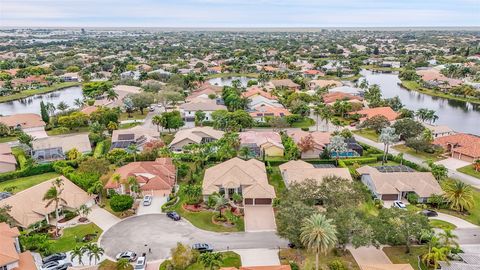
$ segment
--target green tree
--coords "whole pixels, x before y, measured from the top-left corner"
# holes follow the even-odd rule
[[[82,260],[83,257],[86,252],[86,249],[82,246],[77,245],[77,246],[74,247],[71,252],[71,258],[72,262],[76,258],[78,259],[78,263],[82,265],[84,265],[83,261]]]
[[[427,253],[422,256],[422,260],[428,265],[433,266],[433,269],[437,269],[440,261],[448,261],[448,257],[447,255],[449,251],[447,247],[433,247],[430,252]]]
[[[125,258],[122,258],[118,260],[116,264],[116,268],[119,270],[127,269],[131,266],[129,260]]]
[[[222,254],[218,252],[212,252],[210,253],[204,253],[200,255],[199,260],[204,266],[207,269],[214,270],[212,269],[217,269],[221,266],[222,262]]]
[[[389,150],[390,145],[398,141],[399,137],[395,132],[395,129],[390,127],[386,127],[382,130],[378,140],[384,144],[384,153],[382,161],[382,165],[383,165],[387,162],[387,158]]]
[[[70,106],[63,101],[62,101],[58,104],[57,105],[57,109],[58,109],[63,112],[67,110],[69,107]]]
[[[58,236],[58,229],[59,211],[59,207],[60,203],[64,204],[68,203],[62,198],[63,189],[62,187],[64,183],[63,184],[63,179],[59,178],[56,178],[52,183],[52,187],[49,188],[46,192],[43,197],[43,201],[47,201],[46,205],[45,203],[45,208],[47,208],[51,205],[53,204],[54,205],[56,221],[55,224],[55,235]]]
[[[96,244],[94,243],[90,243],[86,245],[85,246],[89,257],[90,265],[91,265],[92,258],[94,259],[94,263],[96,266],[98,259],[99,261],[101,257],[104,253],[104,249]]]
[[[48,124],[50,120],[50,116],[49,115],[46,107],[43,101],[41,101],[40,104],[40,108],[41,116],[43,121]]]
[[[330,142],[327,147],[327,148],[329,151],[330,152],[335,152],[336,160],[336,161],[338,165],[338,160],[340,156],[340,153],[343,153],[347,151],[348,150],[347,146],[348,146],[346,142],[345,144],[345,139],[341,136],[340,135],[336,135],[336,136],[331,137]]]
[[[452,209],[459,211],[470,210],[475,206],[475,202],[473,194],[473,190],[471,186],[461,181],[457,180],[449,180],[445,182],[443,189],[445,193],[444,192],[444,196],[447,201]]]
[[[206,116],[205,112],[204,112],[200,110],[201,111],[196,111],[195,114],[195,122],[201,126],[203,126],[203,122]]]
[[[300,238],[302,242],[307,248],[315,253],[316,257],[315,264],[315,269],[318,270],[319,268],[319,257],[320,253],[327,254],[327,252],[335,246],[337,242],[336,231],[336,227],[332,224],[332,220],[328,219],[323,215],[317,213],[305,219],[302,226]]]
[[[152,117],[152,123],[157,126],[157,131],[160,132],[160,131],[159,127],[162,126],[162,121],[164,120],[161,115],[156,115]]]
[[[176,247],[171,249],[172,258],[171,259],[172,264],[174,268],[174,269],[178,269],[182,270],[185,269],[192,264],[196,257],[196,255],[194,251],[188,246],[178,242]]]
[[[19,131],[17,135],[18,141],[22,144],[26,145],[31,148],[32,148],[32,143],[35,138],[32,136],[22,131]]]
[[[155,102],[155,95],[152,93],[146,92],[142,92],[144,93],[140,93],[129,95],[135,108],[139,109],[142,115],[144,114],[144,109],[148,107]]]

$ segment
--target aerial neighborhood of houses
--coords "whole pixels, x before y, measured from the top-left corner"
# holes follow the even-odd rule
[[[154,32],[135,30],[14,29],[0,31],[0,256],[0,270],[115,269],[173,269],[276,270],[319,269],[344,270],[480,269],[480,52],[478,32],[367,31],[269,32]]]

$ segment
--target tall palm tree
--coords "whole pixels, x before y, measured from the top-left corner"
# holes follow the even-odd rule
[[[127,179],[127,183],[132,194],[132,197],[136,198],[135,197],[139,190],[139,186],[137,180],[134,176],[128,176]]]
[[[458,236],[453,233],[451,229],[446,229],[442,231],[444,232],[440,232],[438,235],[440,239],[446,247],[447,246],[453,246],[451,245],[458,247],[458,243],[454,240],[459,238],[458,237]]]
[[[321,110],[322,112],[323,107],[322,105],[318,105],[313,108],[313,113],[316,117],[316,131],[320,130],[319,129],[319,117],[321,114]]]
[[[422,260],[428,265],[430,265],[434,267],[433,269],[437,269],[439,264],[439,261],[448,261],[448,257],[447,256],[449,249],[446,247],[433,247],[430,252],[427,253],[422,256]]]
[[[78,258],[78,263],[84,265],[84,262],[82,261],[83,257],[86,252],[86,250],[84,246],[77,246],[73,248],[71,252],[71,257],[72,261],[76,258]]]
[[[109,89],[106,93],[106,99],[110,101],[114,101],[114,100],[118,99],[119,96],[117,92],[112,89]]]
[[[319,268],[319,257],[320,253],[326,254],[330,249],[334,247],[338,240],[336,234],[337,233],[335,225],[332,224],[332,220],[326,218],[324,215],[318,213],[311,216],[304,221],[301,230],[300,239],[303,245],[307,247],[310,250],[314,251],[316,255],[316,260],[315,269],[318,270]]]
[[[100,202],[102,198],[102,193],[104,188],[103,183],[101,181],[97,181],[92,184],[92,185],[88,190],[88,195],[97,194],[99,197]]]
[[[134,160],[135,163],[136,161],[136,157],[139,150],[137,145],[134,143],[131,144],[127,147],[127,151],[133,154]]]
[[[74,100],[74,105],[79,108],[82,108],[84,105],[84,101],[82,99],[78,98]]]
[[[161,115],[156,115],[154,116],[153,116],[151,121],[152,121],[153,124],[157,126],[157,131],[160,132],[160,129],[159,128],[162,124],[164,120]]]
[[[96,266],[98,259],[99,261],[101,257],[104,253],[104,249],[100,247],[97,244],[93,243],[89,243],[91,244],[87,244],[85,247],[87,250],[89,256],[90,266],[91,264],[92,258],[94,259],[94,263]]]
[[[49,207],[50,205],[54,204],[55,209],[56,221],[55,227],[56,227],[55,231],[55,235],[58,236],[58,231],[59,207],[60,203],[62,203],[66,204],[66,200],[62,198],[63,187],[62,189],[63,184],[63,180],[61,178],[57,178],[57,179],[53,181],[52,186],[47,191],[44,195],[43,200],[43,201],[47,201],[45,208]]]
[[[455,180],[450,180],[445,183],[444,188],[444,195],[445,199],[449,202],[451,208],[458,211],[462,211],[471,209],[475,206],[475,201],[473,195],[473,191],[471,186],[461,181]]]
[[[328,106],[323,106],[320,113],[320,117],[321,117],[324,122],[325,120],[326,128],[327,133],[329,129],[329,123],[332,119],[333,117],[333,113],[330,107]]]
[[[45,105],[45,107],[50,116],[52,116],[55,112],[56,109],[54,104],[50,102],[47,102]]]

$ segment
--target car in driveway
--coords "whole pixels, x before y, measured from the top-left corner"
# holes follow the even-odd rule
[[[181,218],[179,214],[174,211],[171,211],[167,212],[167,217],[168,217],[173,220],[175,221],[179,221]]]
[[[146,268],[146,257],[142,256],[138,258],[135,264],[134,269],[137,270],[145,270]]]
[[[205,243],[197,243],[193,245],[192,244],[192,249],[199,251],[200,253],[211,252],[213,251],[213,247],[209,244]]]
[[[50,262],[53,262],[62,260],[66,259],[67,256],[66,253],[54,253],[42,259],[42,264],[46,264]]]
[[[427,217],[434,217],[438,216],[438,213],[437,212],[433,210],[426,209],[424,210],[418,212],[418,213],[423,215]]]
[[[144,195],[143,202],[143,206],[150,206],[152,203],[153,197],[150,195],[146,195],[145,197]]]
[[[57,261],[51,261],[47,263],[42,265],[41,270],[64,270],[69,269],[67,268],[73,265],[69,262],[65,260],[59,260]]]
[[[137,254],[131,251],[124,251],[126,252],[122,252],[116,255],[116,260],[125,259],[126,259],[131,262],[134,262],[136,260],[137,256]]]
[[[399,200],[395,201],[394,201],[392,205],[392,207],[401,209],[406,210],[406,205],[401,201],[397,201]]]

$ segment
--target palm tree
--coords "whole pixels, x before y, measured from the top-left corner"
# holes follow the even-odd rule
[[[71,252],[71,257],[72,261],[76,258],[78,258],[78,263],[84,265],[83,261],[82,260],[83,257],[86,252],[86,250],[84,246],[77,246],[73,248]]]
[[[82,108],[84,105],[84,101],[79,98],[78,98],[74,100],[74,105],[79,108]]]
[[[98,194],[99,198],[100,202],[102,197],[102,195],[101,197],[104,188],[103,183],[101,181],[97,181],[92,184],[92,185],[88,190],[88,194],[90,195],[94,194]]]
[[[451,208],[458,211],[462,211],[471,209],[475,206],[475,201],[473,195],[473,191],[470,185],[464,183],[464,182],[456,180],[450,180],[444,184],[444,195],[445,199],[449,202]]]
[[[161,115],[157,115],[153,116],[151,121],[152,121],[153,124],[157,126],[157,131],[160,132],[160,131],[159,127],[163,124],[162,123],[164,120]]]
[[[245,147],[241,147],[239,151],[239,155],[244,157],[246,159],[249,157],[250,153],[250,149],[248,147],[244,146]]]
[[[383,128],[379,137],[379,141],[383,143],[384,145],[384,153],[382,161],[382,166],[387,160],[387,158],[389,150],[390,145],[398,141],[400,136],[395,133],[395,129],[391,127],[386,127],[384,128]]]
[[[335,152],[336,154],[336,162],[338,166],[338,161],[340,153],[345,152],[346,152],[348,148],[347,149],[348,144],[346,143],[345,142],[344,137],[340,136],[341,135],[337,135],[330,138],[330,144],[327,145],[327,150],[330,152]]]
[[[442,231],[444,232],[440,232],[438,235],[440,239],[446,247],[447,246],[453,246],[451,245],[458,247],[458,243],[454,240],[459,238],[458,237],[458,236],[453,233],[451,229],[446,229]]]
[[[117,92],[112,89],[109,89],[106,93],[106,99],[109,101],[113,101],[117,99],[118,99],[119,96]]]
[[[58,178],[52,182],[52,187],[44,194],[43,201],[47,201],[45,208],[49,207],[50,205],[54,204],[55,209],[56,221],[55,227],[56,227],[55,231],[55,235],[58,236],[58,230],[59,208],[59,204],[62,203],[66,204],[66,200],[61,197],[62,195],[63,190],[62,185],[63,187],[63,181],[61,178]]]
[[[333,225],[331,219],[327,219],[324,215],[318,213],[311,216],[304,221],[301,230],[300,239],[303,245],[308,249],[314,251],[316,255],[316,260],[315,269],[318,270],[319,268],[319,257],[320,253],[324,253],[326,255],[329,250],[334,247],[337,242],[336,229],[335,225]]]
[[[116,269],[126,269],[130,266],[130,262],[125,258],[121,258],[123,259],[119,259],[116,264]]]
[[[58,109],[63,112],[69,108],[69,105],[67,104],[63,101],[61,101],[57,106]]]
[[[127,148],[127,151],[133,154],[134,160],[135,163],[136,161],[136,156],[139,150],[137,145],[134,143],[130,144]]]
[[[98,259],[99,261],[101,257],[104,253],[104,249],[100,247],[97,244],[93,243],[89,243],[91,244],[87,244],[85,247],[87,251],[88,252],[90,265],[91,265],[92,258],[94,259],[94,263],[96,266]]]
[[[91,208],[90,208],[85,204],[84,204],[80,206],[78,210],[82,217],[86,218],[91,212],[92,211]]]
[[[214,210],[219,212],[219,217],[222,217],[222,212],[221,210],[228,204],[228,200],[223,196],[219,194],[212,195],[213,197],[214,202],[215,202],[214,206]]]
[[[313,108],[313,113],[316,117],[316,131],[320,130],[319,129],[319,117],[321,114],[323,107],[322,105],[318,105]]]
[[[131,196],[135,198],[137,193],[138,193],[139,189],[139,185],[136,178],[133,176],[128,176],[127,179],[127,183],[129,187],[129,189],[133,195],[134,196]]]
[[[55,112],[56,109],[54,104],[50,102],[47,102],[45,105],[45,107],[50,116],[52,116]]]
[[[439,261],[448,261],[448,259],[447,255],[449,250],[447,247],[440,247],[442,248],[437,247],[433,247],[430,252],[422,256],[422,260],[428,265],[430,265],[434,267],[433,269],[437,269],[439,264]]]
[[[331,120],[332,120],[333,116],[333,113],[330,107],[328,106],[324,106],[321,111],[320,113],[320,117],[321,117],[324,122],[325,120],[326,126],[326,130],[328,133],[329,127],[328,125]]]
[[[475,170],[475,171],[479,172],[480,170],[480,159],[477,159],[474,163],[473,165]]]

